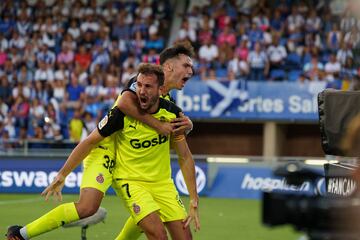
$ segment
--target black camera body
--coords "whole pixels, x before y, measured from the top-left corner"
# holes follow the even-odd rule
[[[297,231],[301,231],[306,233],[311,240],[356,240],[360,239],[360,221],[352,221],[355,219],[360,219],[360,199],[356,194],[356,184],[351,175],[356,166],[343,165],[339,164],[326,164],[325,171],[326,195],[317,194],[313,196],[273,192],[263,192],[262,216],[262,220],[264,224],[270,227],[287,224],[292,225]],[[297,163],[289,163],[275,170],[274,174],[278,176],[284,177],[292,184],[300,184],[305,181],[309,181],[315,184],[316,180],[322,177],[317,171],[313,171],[304,165]]]

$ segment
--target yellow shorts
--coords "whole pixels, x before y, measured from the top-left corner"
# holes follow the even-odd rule
[[[128,180],[117,180],[114,184],[114,188],[117,194],[122,198],[125,205],[136,223],[136,224],[152,212],[158,211],[160,217],[163,222],[167,222],[185,219],[187,215],[186,211],[172,180],[164,182],[157,182],[153,183]]]
[[[98,147],[93,149],[89,154],[84,160],[83,164],[84,164],[83,172],[82,181],[80,188],[94,188],[104,193],[105,193],[111,185],[113,180],[112,175],[115,165],[115,158],[113,152],[105,148]]]

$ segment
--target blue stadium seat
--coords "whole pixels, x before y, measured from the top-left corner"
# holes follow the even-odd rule
[[[226,77],[227,77],[227,69],[221,68],[219,69],[217,69],[216,72],[216,76],[221,78]]]
[[[292,52],[291,54],[290,52],[286,59],[286,67],[289,69],[297,69],[301,68],[301,57],[296,53]]]
[[[282,69],[274,69],[270,71],[270,78],[274,80],[283,80],[285,78],[286,74],[284,70]]]
[[[297,81],[300,76],[302,72],[302,70],[291,70],[288,74],[288,80],[291,81]]]

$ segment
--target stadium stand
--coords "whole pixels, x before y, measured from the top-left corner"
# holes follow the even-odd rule
[[[358,62],[355,53],[360,41],[359,25],[346,1],[341,5],[322,0],[304,1],[276,0],[272,1],[224,1],[216,0],[190,1],[179,22],[177,13],[173,17],[174,5],[171,0],[151,1],[144,0],[134,1],[63,1],[59,0],[43,1],[16,1],[4,0],[0,7],[0,122],[1,150],[22,143],[17,140],[31,140],[40,142],[30,147],[44,147],[43,140],[60,142],[77,141],[91,130],[100,117],[111,107],[114,99],[134,73],[140,61],[159,63],[159,52],[171,41],[189,40],[198,52],[194,60],[195,72],[194,81],[222,81],[237,80],[309,82],[325,82],[324,86],[340,89],[356,89],[358,80]]]

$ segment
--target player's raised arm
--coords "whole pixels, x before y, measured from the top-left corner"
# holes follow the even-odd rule
[[[99,133],[98,129],[96,129],[75,147],[71,153],[63,166],[59,171],[57,175],[53,181],[42,193],[46,200],[53,194],[60,202],[62,199],[61,190],[62,190],[66,176],[78,166],[82,161],[99,142],[104,139]]]
[[[184,135],[178,135],[173,137],[173,145],[177,153],[178,157],[178,161],[189,193],[190,199],[189,214],[187,219],[185,219],[185,228],[194,220],[195,230],[196,231],[200,230],[200,222],[198,209],[199,199],[197,192],[196,180],[195,173],[195,164],[191,153]]]
[[[53,194],[58,200],[62,199],[61,195],[61,191],[63,187],[66,176],[78,166],[89,153],[95,147],[106,137],[123,128],[123,119],[124,115],[117,107],[113,107],[108,113],[98,124],[96,129],[88,136],[76,146],[69,156],[65,163],[58,173],[54,180],[42,193],[46,200]]]
[[[136,94],[130,91],[127,91],[123,92],[122,97],[118,100],[117,105],[117,106],[121,111],[127,115],[136,119],[148,125],[153,128],[159,133],[163,135],[168,135],[172,133],[173,128],[171,124],[166,122],[162,122],[152,116],[139,108],[138,100]]]

